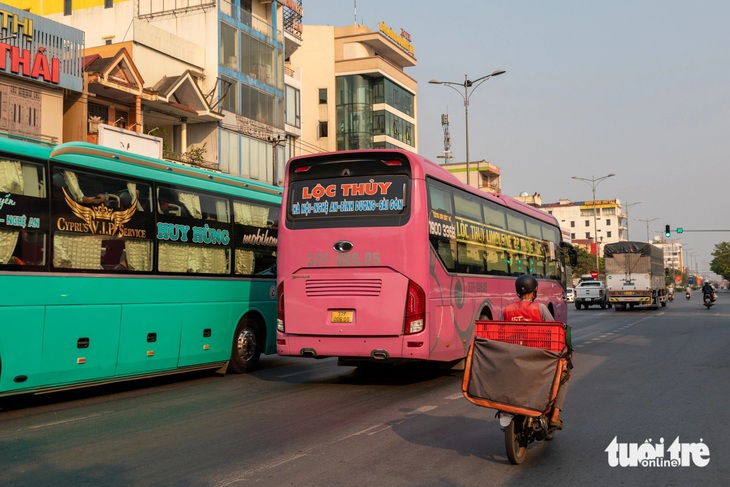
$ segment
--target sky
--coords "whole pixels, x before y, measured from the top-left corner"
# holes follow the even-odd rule
[[[618,198],[624,205],[640,201],[629,209],[629,239],[646,240],[648,224],[649,237],[663,236],[665,224],[686,229],[681,238],[692,266],[707,274],[716,243],[730,240],[730,202],[726,191],[730,186],[730,27],[730,3],[726,0],[630,0],[598,1],[576,0],[530,1],[463,0],[456,2],[429,0],[303,0],[304,43],[307,25],[364,25],[376,31],[381,20],[398,33],[401,28],[409,33],[418,65],[404,71],[418,82],[418,153],[436,162],[444,150],[441,114],[449,113],[453,162],[465,161],[465,109],[462,95],[445,86],[428,84],[431,79],[463,83],[466,74],[471,81],[503,68],[507,73],[490,79],[469,93],[469,160],[486,160],[501,167],[503,194],[539,193],[546,204],[565,198],[574,201],[592,200],[593,184],[571,178],[597,179],[611,173],[616,175],[596,183],[596,200]]]

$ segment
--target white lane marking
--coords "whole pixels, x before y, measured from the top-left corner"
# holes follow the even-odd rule
[[[587,339],[573,346],[574,349],[581,348],[584,346],[592,344],[610,336],[626,330],[636,325],[641,323],[654,317],[663,315],[664,312],[656,314],[650,315],[632,322],[626,324],[618,328],[614,331],[607,332],[602,334],[597,337],[591,339]]]
[[[101,416],[106,413],[98,413],[96,414],[88,415],[75,418],[71,418],[64,420],[41,424],[33,426],[29,426],[27,429],[31,430],[44,428],[56,426],[64,424],[72,423],[80,421],[84,421],[90,419]]]

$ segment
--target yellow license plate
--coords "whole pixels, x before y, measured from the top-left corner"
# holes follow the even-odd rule
[[[352,310],[331,310],[331,323],[352,323],[353,319],[354,311]]]

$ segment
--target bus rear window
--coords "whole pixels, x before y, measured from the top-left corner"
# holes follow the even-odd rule
[[[287,215],[292,228],[302,227],[297,223],[312,222],[304,226],[395,226],[404,224],[407,220],[408,210],[408,176],[401,174],[371,175],[325,179],[316,179],[291,182],[287,204]]]

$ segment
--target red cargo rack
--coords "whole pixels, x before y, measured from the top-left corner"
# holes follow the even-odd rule
[[[566,348],[566,325],[559,322],[513,322],[476,320],[475,336],[491,340],[560,352]]]

